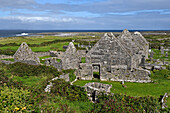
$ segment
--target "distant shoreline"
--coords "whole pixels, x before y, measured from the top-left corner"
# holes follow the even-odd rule
[[[118,34],[122,32],[124,30],[0,30],[0,37],[10,37],[23,36],[20,34],[27,33],[28,33],[28,36],[39,36],[48,35],[61,36],[59,35],[64,36],[72,36],[72,34],[75,35],[73,34],[93,33],[100,32],[98,33],[108,32],[112,32]],[[132,32],[138,31],[145,35],[170,35],[170,30],[130,30],[128,31]],[[67,35],[68,34],[70,35]]]

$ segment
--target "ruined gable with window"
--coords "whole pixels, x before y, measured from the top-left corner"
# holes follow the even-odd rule
[[[105,34],[104,37],[100,39],[90,51],[86,54],[86,64],[85,63],[82,68],[77,71],[78,72],[78,76],[82,79],[91,79],[95,78],[93,72],[89,72],[98,69],[99,75],[98,79],[103,80],[122,81],[141,82],[150,82],[149,73],[148,71],[141,68],[139,68],[139,64],[141,63],[142,55],[147,55],[142,45],[139,45],[142,41],[137,44],[137,39],[135,39],[128,30],[125,29],[120,36],[116,38],[112,33],[108,34]],[[87,64],[89,71],[85,65]],[[88,73],[93,73],[89,76]],[[87,71],[81,71],[85,69]],[[90,68],[90,64],[91,66],[93,68]]]

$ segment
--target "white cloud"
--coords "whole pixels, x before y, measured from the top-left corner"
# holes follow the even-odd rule
[[[64,22],[65,23],[70,22],[77,21],[77,19],[69,18],[71,17],[67,18],[62,18],[48,17],[32,17],[18,16],[9,16],[5,17],[0,17],[0,19],[9,20],[19,20],[24,23],[30,22],[28,23],[41,22],[52,22],[57,23]]]

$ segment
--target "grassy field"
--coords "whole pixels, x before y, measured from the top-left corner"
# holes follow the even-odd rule
[[[153,83],[137,83],[125,82],[126,88],[121,85],[121,82],[108,81],[92,80],[86,80],[82,81],[80,80],[75,82],[74,85],[83,86],[87,83],[92,82],[98,82],[106,84],[112,84],[111,92],[114,93],[119,93],[137,97],[146,96],[152,96],[156,98],[161,98],[159,97],[165,94],[166,92],[170,94],[170,70],[165,69],[167,70],[160,70],[162,71],[155,70],[152,72],[151,77],[153,81]],[[40,67],[40,72],[33,68],[28,66],[22,66],[23,70],[21,69],[20,65],[14,65],[13,67],[9,67],[6,65],[0,64],[0,77],[1,81],[7,81],[12,80],[15,84],[12,85],[16,85],[21,82],[22,86],[18,88],[23,87],[31,91],[34,90],[41,90],[39,89],[44,90],[46,84],[47,86],[47,81],[57,76],[54,74],[59,73],[55,70],[48,71],[51,69],[47,69],[44,67]],[[95,37],[85,36],[62,37],[52,36],[44,36],[42,37],[18,37],[0,38],[0,50],[2,50],[6,51],[9,49],[14,51],[14,52],[18,49],[19,45],[23,42],[27,42],[27,43],[31,49],[35,52],[43,52],[51,50],[64,51],[63,47],[64,45],[68,45],[71,40],[82,39],[92,39]],[[72,109],[77,112],[85,112],[89,111],[92,107],[93,103],[90,102],[70,101],[63,97],[54,95],[53,97],[49,96],[47,93],[43,93],[39,95],[43,97],[42,104],[46,108],[50,108],[48,109],[53,110],[55,108],[57,108],[62,105],[62,109],[67,108],[66,111],[70,109]],[[155,49],[151,49],[155,52],[153,59],[159,59],[164,60],[169,62],[170,61],[170,57],[166,58],[164,53],[162,57],[161,54],[160,50],[153,48]],[[70,73],[71,80],[72,82],[75,78],[74,71],[69,69],[68,73]],[[77,43],[75,40],[74,44],[78,44],[79,43],[84,44],[88,44],[88,41],[83,41],[79,40]],[[51,56],[43,56],[45,57],[40,57],[40,61],[43,65],[45,61],[41,59],[49,58]],[[153,37],[149,36],[148,39],[150,38],[151,39],[160,38],[162,37],[158,36]],[[170,105],[170,98],[168,98],[168,102],[167,103],[169,107]],[[82,63],[86,62],[84,56],[82,59]],[[4,59],[2,60],[7,60],[14,61],[14,59]],[[62,70],[64,71],[60,73],[60,74],[64,72],[65,74],[67,71]],[[61,60],[59,59],[55,59],[59,62]],[[164,36],[161,38],[166,38],[168,37]],[[92,41],[90,42],[94,43],[96,42]],[[6,76],[8,79],[10,80],[6,80]],[[157,44],[156,40],[154,43]]]
[[[98,82],[106,84],[112,84],[111,92],[114,93],[120,93],[125,94],[131,96],[140,96],[138,97],[145,96],[152,96],[157,98],[161,98],[159,97],[162,96],[166,93],[170,94],[170,70],[166,70],[156,71],[156,70],[151,74],[151,78],[153,82],[154,83],[139,83],[125,82],[126,88],[121,85],[121,82],[109,81],[92,80],[80,80],[75,82],[74,85],[84,86],[86,83],[93,82]],[[169,96],[167,105],[170,106]]]
[[[170,57],[165,57],[166,50],[165,52],[164,50],[164,55],[161,55],[161,51],[157,49],[152,49],[154,53],[154,54],[153,58],[156,59],[158,59],[170,62]],[[170,55],[170,51],[168,51],[168,55]]]
[[[65,51],[65,49],[63,49],[63,46],[67,46],[72,40],[77,40],[78,38],[78,42],[75,41],[74,44],[77,45],[78,45],[78,43],[82,44],[86,43],[84,44],[90,43],[86,41],[81,41],[81,39],[89,39],[98,38],[100,37],[83,36],[64,37],[52,36],[44,36],[42,37],[12,37],[4,38],[0,38],[0,50],[7,51],[5,52],[0,52],[0,54],[6,54],[6,52],[10,50],[13,53],[17,50],[22,42],[26,42],[32,50],[32,51],[37,52],[45,52],[50,50]],[[94,43],[94,41],[91,41],[91,43]],[[77,49],[79,49],[78,47]]]
[[[98,82],[106,84],[112,84],[111,92],[114,93],[121,93],[126,94],[130,96],[153,96],[158,98],[161,96],[159,95],[164,95],[164,93],[169,92],[170,94],[170,85],[169,83],[170,81],[157,83],[137,83],[125,82],[125,84],[127,87],[128,88],[124,88],[121,84],[121,82],[105,81],[90,80],[87,80],[83,81],[77,81],[73,84],[83,86],[87,83],[92,82]]]

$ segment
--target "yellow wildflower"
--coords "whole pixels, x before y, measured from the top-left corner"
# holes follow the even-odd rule
[[[20,109],[17,107],[14,109],[17,111]]]
[[[27,107],[23,107],[22,110],[25,110],[26,108]]]

